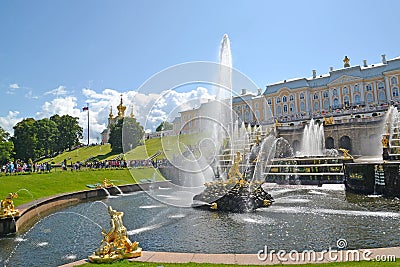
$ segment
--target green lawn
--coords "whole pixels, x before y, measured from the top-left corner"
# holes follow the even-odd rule
[[[178,154],[180,150],[185,151],[185,145],[194,145],[198,143],[198,140],[203,136],[200,134],[187,134],[189,135],[171,136],[166,136],[166,137],[150,139],[145,141],[145,145],[139,146],[132,150],[126,153],[126,159],[133,160],[139,159],[143,159],[147,158],[155,153],[160,150],[164,152],[165,154],[169,155]],[[164,156],[161,155],[156,158],[161,158]]]
[[[54,162],[55,164],[59,164],[66,159],[69,165],[72,162],[85,161],[91,157],[96,157],[100,160],[108,159],[109,158],[113,158],[117,156],[117,154],[111,152],[111,148],[110,144],[105,144],[107,145],[87,146],[70,151],[65,152],[53,158],[47,158],[40,161],[41,162]]]
[[[19,197],[14,200],[15,206],[40,198],[56,194],[76,191],[89,189],[85,184],[93,184],[101,182],[105,178],[111,180],[115,185],[130,184],[140,182],[141,179],[152,178],[154,173],[154,168],[140,168],[136,169],[131,169],[132,175],[128,169],[102,170],[63,171],[58,170],[48,173],[40,173],[17,175],[0,175],[0,199],[4,199],[10,192],[18,192]],[[163,180],[162,176],[157,174],[157,180]]]
[[[120,267],[127,267],[125,266],[134,267],[156,267],[160,266],[167,267],[215,267],[219,266],[224,267],[236,267],[240,266],[253,267],[258,267],[261,265],[243,265],[221,264],[194,263],[171,264],[173,263],[150,263],[134,262],[130,262],[125,260],[125,261],[116,262],[112,264],[108,264],[105,266]],[[395,266],[399,266],[399,259],[397,259],[396,262],[371,262],[367,261],[355,262],[344,262],[330,263],[312,264],[286,265],[278,264],[272,266],[285,266],[308,267],[316,266],[327,267],[378,267]],[[99,264],[92,264],[88,263],[80,266],[94,266]]]
[[[132,160],[145,159],[154,154],[159,150],[163,151],[168,155],[170,155],[178,153],[180,149],[185,151],[184,145],[193,145],[197,143],[198,138],[202,136],[201,134],[187,134],[189,135],[171,136],[167,136],[165,137],[146,140],[144,145],[139,146],[129,152],[125,153],[126,159]],[[105,145],[101,145],[78,148],[72,151],[65,152],[53,158],[47,158],[40,161],[39,163],[46,162],[51,162],[55,164],[59,164],[66,159],[68,164],[78,162],[78,161],[83,162],[91,158],[99,160],[110,160],[117,157],[118,154],[111,152],[111,147],[109,143]],[[161,154],[158,158],[164,157]]]

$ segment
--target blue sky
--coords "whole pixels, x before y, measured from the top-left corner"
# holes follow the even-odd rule
[[[258,87],[265,88],[266,84],[289,78],[311,76],[311,70],[316,69],[318,74],[327,73],[330,67],[341,68],[343,64],[342,60],[345,55],[349,56],[352,65],[360,65],[365,58],[369,64],[380,62],[381,54],[385,53],[388,59],[400,56],[399,17],[400,1],[197,1],[147,1],[57,0],[18,1],[2,0],[0,4],[0,92],[1,96],[0,117],[0,126],[10,131],[15,122],[26,117],[38,118],[51,115],[55,112],[79,116],[84,127],[84,114],[80,111],[87,101],[98,109],[93,111],[96,126],[92,131],[97,131],[105,125],[110,104],[116,106],[120,92],[128,98],[129,92],[137,90],[152,75],[170,66],[191,61],[217,61],[219,44],[225,32],[230,36],[234,67],[252,79]],[[163,88],[154,88],[155,93]]]

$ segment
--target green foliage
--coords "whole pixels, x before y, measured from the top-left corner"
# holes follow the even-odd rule
[[[35,148],[35,158],[39,158],[45,156],[47,157],[56,151],[57,138],[59,134],[56,123],[46,118],[36,121],[35,126],[36,136],[38,141]]]
[[[8,139],[10,138],[9,133],[4,130],[4,129],[0,127],[0,164],[4,164],[9,161],[13,159],[12,158],[14,147],[13,142],[12,142]]]
[[[11,138],[14,144],[15,156],[16,158],[21,159],[25,161],[30,158],[35,159],[35,149],[38,141],[36,133],[35,126],[36,121],[32,118],[27,118],[17,123],[14,127],[14,136]]]
[[[156,132],[164,131],[168,130],[172,130],[173,128],[173,124],[170,123],[166,121],[163,122],[156,128]]]
[[[81,139],[83,130],[79,125],[77,117],[73,117],[69,115],[64,115],[60,117],[59,115],[54,115],[49,119],[53,121],[57,124],[58,133],[56,145],[56,151],[62,151],[66,149],[70,150],[75,146],[79,144],[79,139]]]
[[[17,159],[21,159],[25,161],[29,159],[37,160],[71,148],[79,144],[79,139],[82,135],[82,129],[78,123],[78,118],[67,115],[62,116],[54,115],[50,119],[46,118],[37,121],[32,118],[25,119],[18,123],[14,127],[14,135],[12,139],[16,156]]]
[[[123,151],[127,151],[131,150],[135,148],[142,143],[142,140],[144,133],[143,127],[137,122],[135,118],[124,117],[126,118],[119,119],[115,124],[111,125],[110,132],[109,142],[111,145],[112,152],[117,153],[123,153]]]

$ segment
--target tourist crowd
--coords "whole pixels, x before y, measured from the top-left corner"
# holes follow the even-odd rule
[[[11,174],[15,173],[32,172],[50,172],[52,168],[52,165],[48,163],[38,163],[32,164],[26,163],[19,161],[15,161],[17,162],[7,162],[9,163],[3,165],[0,171],[0,172],[5,173]]]

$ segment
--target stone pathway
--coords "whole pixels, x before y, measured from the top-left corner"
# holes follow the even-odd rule
[[[357,260],[357,255],[359,255],[359,260],[363,260],[363,254],[372,260],[377,259],[376,257],[383,257],[393,256],[400,259],[400,247],[392,247],[390,248],[365,249],[357,250],[344,250],[337,252],[333,252],[330,256],[329,253],[317,252],[309,258],[310,253],[287,254],[282,257],[275,254],[263,261],[259,259],[257,254],[210,254],[188,253],[159,252],[143,251],[142,256],[138,258],[131,259],[131,261],[143,262],[166,263],[190,263],[188,262],[201,263],[230,264],[249,265],[263,265],[286,264],[320,263],[351,261]],[[60,266],[62,267],[69,267],[81,265],[88,262],[86,259]]]

